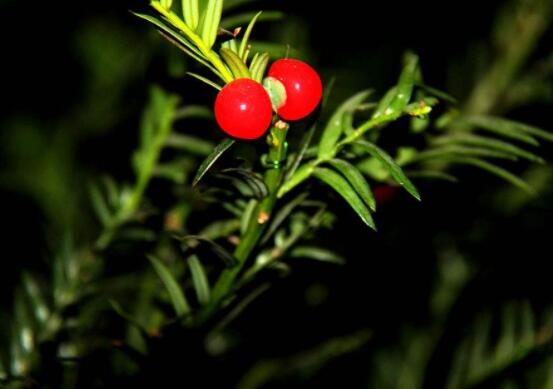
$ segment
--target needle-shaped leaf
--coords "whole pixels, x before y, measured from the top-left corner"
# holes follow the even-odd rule
[[[190,313],[190,307],[181,288],[176,280],[167,267],[159,260],[153,256],[149,255],[148,258],[157,274],[166,288],[177,316],[182,316]]]
[[[517,157],[523,158],[533,162],[542,163],[545,161],[537,155],[510,143],[497,139],[471,134],[460,133],[449,136],[439,137],[434,140],[434,144],[441,144],[445,145],[450,144],[462,144],[486,148],[502,151],[513,155]]]
[[[405,173],[410,177],[415,179],[418,178],[432,180],[440,180],[455,183],[459,180],[454,176],[440,171],[426,170],[416,170],[414,171],[406,171]]]
[[[344,113],[349,111],[353,112],[357,106],[363,102],[367,98],[371,91],[363,91],[354,95],[341,104],[333,114],[327,124],[323,132],[318,149],[318,157],[322,159],[331,158],[334,146],[336,145],[342,133],[343,127]]]
[[[265,74],[266,68],[267,68],[270,57],[269,53],[263,53],[254,58],[250,64],[250,68],[251,78],[261,83]]]
[[[304,258],[311,259],[323,262],[327,262],[337,264],[342,266],[345,262],[344,258],[333,252],[329,250],[318,247],[312,246],[301,246],[294,248],[290,253],[291,258]]]
[[[207,172],[217,160],[221,157],[223,153],[235,143],[235,140],[231,139],[225,139],[215,147],[211,153],[202,163],[199,168],[193,181],[193,186],[196,186],[198,183]]]
[[[110,211],[107,203],[104,196],[101,191],[98,185],[92,183],[89,190],[91,202],[96,215],[103,226],[108,225],[112,219],[112,215]]]
[[[261,245],[262,244],[266,243],[271,236],[275,233],[282,224],[299,205],[307,198],[308,194],[306,193],[302,193],[286,204],[280,209],[278,211],[272,219],[271,223],[267,229],[266,233],[261,241]]]
[[[417,73],[418,57],[410,52],[407,56],[405,65],[400,76],[396,89],[396,95],[388,108],[394,112],[400,112],[405,108],[410,101]]]
[[[316,168],[313,174],[314,176],[323,182],[328,185],[344,198],[346,201],[354,210],[358,214],[362,221],[370,227],[376,230],[374,222],[369,210],[362,200],[361,200],[352,187],[341,175],[327,168]]]
[[[448,102],[452,104],[457,104],[457,99],[448,94],[447,93],[437,89],[424,84],[418,83],[415,85],[420,88],[429,94],[438,98],[441,100]]]
[[[448,158],[454,163],[470,165],[480,168],[501,178],[526,192],[531,195],[535,194],[534,190],[524,181],[518,177],[503,168],[481,159],[468,157],[458,157],[452,156]]]
[[[219,91],[222,89],[222,86],[212,81],[207,78],[195,73],[191,72],[187,72],[187,74],[194,78],[195,78],[212,87]]]
[[[277,197],[281,197],[311,176],[315,168],[313,164],[307,163],[298,168],[293,175],[291,175],[289,179],[284,182],[277,193]]]
[[[191,247],[196,247],[199,243],[206,244],[213,253],[224,262],[227,267],[232,267],[236,265],[238,261],[232,254],[228,252],[225,248],[211,240],[201,236],[195,235],[187,235],[183,236],[173,236],[178,240],[182,241]]]
[[[199,7],[198,0],[182,0],[182,8],[184,19],[187,25],[193,30],[197,28],[199,21]]]
[[[50,310],[47,304],[42,291],[36,279],[32,275],[25,271],[22,276],[22,281],[25,291],[33,309],[34,317],[39,324],[42,325],[45,323],[50,315]]]
[[[201,27],[201,36],[203,41],[208,49],[211,49],[214,44],[216,40],[217,35],[221,18],[223,5],[223,0],[208,0],[208,1],[203,18],[203,24]]]
[[[210,142],[203,139],[187,135],[175,133],[171,133],[167,138],[165,144],[166,147],[170,147],[176,149],[182,150],[194,155],[205,156],[209,155],[212,152],[214,145]]]
[[[499,131],[499,129],[507,130],[513,133],[523,133],[540,138],[553,143],[553,133],[545,131],[539,128],[520,122],[493,116],[481,115],[476,116],[470,116],[466,118],[476,125],[484,127],[485,126],[489,128],[494,127]]]
[[[415,198],[420,201],[420,194],[416,188],[396,162],[393,159],[389,154],[374,144],[366,141],[358,141],[354,143],[359,146],[376,159],[388,170],[396,182],[402,186]]]
[[[204,268],[199,259],[196,255],[192,255],[188,260],[188,264],[190,268],[192,277],[192,281],[198,300],[200,304],[204,305],[208,303],[210,299],[210,288],[207,276]]]
[[[245,55],[251,33],[256,22],[259,17],[262,13],[262,11],[260,11],[252,18],[248,25],[241,42],[238,53],[239,57],[244,61],[246,60]]]
[[[489,132],[491,132],[502,135],[505,137],[517,140],[535,146],[539,145],[538,141],[532,136],[525,132],[518,126],[512,125],[512,122],[502,119],[489,116],[463,116],[458,119],[459,123],[467,124]]]
[[[251,78],[250,72],[241,58],[235,53],[231,50],[226,48],[221,48],[220,52],[221,56],[231,71],[235,79],[246,78]]]
[[[367,181],[360,171],[353,165],[345,160],[337,159],[333,159],[328,162],[344,176],[364,202],[372,211],[376,211],[376,202],[372,192]]]
[[[247,12],[239,14],[225,17],[221,20],[221,26],[226,29],[230,29],[241,26],[245,25],[251,21],[254,16],[258,13],[255,12]],[[258,22],[267,21],[277,21],[283,19],[286,15],[282,12],[276,11],[263,11],[263,13],[257,20]]]

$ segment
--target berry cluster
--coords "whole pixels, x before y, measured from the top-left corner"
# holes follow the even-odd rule
[[[320,102],[322,94],[322,84],[319,76],[315,70],[304,62],[293,59],[279,59],[269,68],[267,82],[280,84],[280,89],[284,92],[279,96],[275,96],[267,91],[264,86],[254,80],[245,78],[237,79],[227,84],[219,93],[215,102],[215,115],[217,122],[223,131],[233,137],[241,139],[255,139],[261,137],[271,125],[273,108],[282,119],[289,121],[299,120],[310,114]]]

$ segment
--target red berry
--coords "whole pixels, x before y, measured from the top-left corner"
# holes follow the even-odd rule
[[[244,78],[235,80],[226,85],[218,94],[215,103],[215,118],[222,130],[233,137],[243,139],[256,139],[263,135],[270,126],[272,118],[272,108],[269,96],[261,84],[253,80]]]
[[[298,120],[307,116],[316,108],[320,101],[322,96],[322,83],[320,77],[312,67],[301,61],[293,59],[280,59],[272,64],[267,75],[281,81],[286,91],[286,99],[283,105],[278,108],[277,112],[284,120]]]

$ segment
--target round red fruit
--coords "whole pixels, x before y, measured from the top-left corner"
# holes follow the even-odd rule
[[[286,93],[286,100],[277,110],[278,114],[285,120],[298,120],[303,118],[310,114],[318,105],[322,96],[322,83],[318,74],[312,67],[301,61],[293,59],[280,59],[273,63],[268,72],[268,76],[279,80],[284,86]]]
[[[241,139],[255,139],[261,137],[270,126],[272,118],[272,108],[270,99],[268,94],[260,83],[250,79],[237,79],[227,84],[219,93],[216,98],[214,111],[216,120],[223,131],[233,137]]]

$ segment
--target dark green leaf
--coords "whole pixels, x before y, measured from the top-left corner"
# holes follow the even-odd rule
[[[488,116],[462,116],[457,121],[464,124],[477,127],[480,129],[499,134],[509,138],[517,140],[536,146],[539,144],[532,136],[521,130],[520,126],[513,125],[513,122],[499,118]]]
[[[221,173],[235,175],[241,178],[253,191],[253,192],[258,199],[261,199],[268,196],[268,189],[265,183],[262,178],[257,174],[252,171],[247,169],[237,168],[229,168],[221,171]]]
[[[372,211],[376,211],[376,202],[372,192],[366,179],[356,167],[347,161],[339,159],[332,159],[329,163],[345,177],[361,198]]]
[[[294,258],[303,258],[312,259],[324,262],[335,263],[333,264],[343,265],[345,262],[344,258],[331,251],[319,247],[309,246],[301,246],[295,248],[290,252],[290,256]]]
[[[401,185],[415,198],[420,201],[420,195],[417,189],[389,154],[374,144],[366,141],[359,141],[354,143],[358,145],[375,158],[386,168],[397,183]]]
[[[362,201],[348,182],[337,173],[327,168],[316,168],[313,175],[328,185],[344,198],[360,217],[362,221],[370,227],[376,230],[375,225],[369,210]]]
[[[190,313],[190,307],[181,288],[167,267],[159,260],[152,256],[148,256],[148,258],[168,292],[174,309],[178,316],[182,316]]]
[[[213,241],[201,236],[195,235],[186,235],[184,236],[175,236],[175,238],[181,241],[186,243],[188,246],[193,247],[197,246],[199,242],[200,243],[206,244],[214,254],[215,254],[225,263],[227,267],[232,267],[238,264],[238,260],[224,248],[218,244]]]
[[[257,13],[255,12],[248,12],[240,14],[229,16],[224,18],[221,22],[221,26],[226,29],[230,29],[242,26],[250,22]],[[263,11],[263,14],[258,18],[258,22],[267,21],[277,21],[283,19],[285,15],[284,13],[277,11]]]
[[[261,242],[262,245],[267,242],[269,238],[273,235],[282,224],[290,215],[297,206],[298,206],[307,198],[308,194],[306,193],[302,193],[289,202],[280,209],[274,216]]]
[[[337,143],[342,133],[344,114],[349,111],[353,112],[357,106],[363,102],[367,98],[371,91],[363,91],[354,95],[341,104],[333,114],[324,130],[319,144],[318,153],[318,157],[322,159],[327,159],[332,157],[333,148]]]
[[[112,215],[110,211],[102,193],[98,186],[91,183],[89,191],[92,205],[95,212],[102,225],[105,226],[109,225],[112,219]]]
[[[498,129],[508,129],[512,132],[526,133],[527,134],[532,135],[550,142],[553,142],[553,133],[545,131],[539,128],[523,123],[498,117],[481,115],[479,116],[472,116],[467,119],[473,121],[476,125],[481,126],[494,127]]]
[[[193,285],[196,292],[197,297],[200,304],[205,305],[209,303],[210,297],[210,288],[208,280],[204,269],[201,263],[196,255],[192,255],[188,260],[188,264],[190,268],[191,272]]]
[[[405,174],[412,178],[420,178],[434,180],[441,180],[450,182],[455,183],[459,180],[454,176],[440,171],[424,170],[417,170],[415,171],[406,171]]]
[[[148,333],[143,325],[135,318],[130,314],[126,312],[123,308],[117,301],[110,299],[108,301],[111,307],[114,311],[118,315],[124,319],[130,324],[137,328],[143,335],[147,335],[147,333]]]
[[[34,277],[27,272],[24,272],[22,276],[22,283],[33,311],[35,320],[41,325],[45,324],[50,315],[50,309],[47,304],[43,292],[40,288],[38,283]]]
[[[526,192],[531,195],[535,195],[534,191],[527,183],[508,171],[498,166],[483,160],[477,158],[461,157],[450,157],[449,159],[454,163],[470,165],[478,167],[491,173],[501,178]]]
[[[457,99],[448,94],[447,93],[437,89],[424,84],[417,83],[416,86],[417,86],[422,89],[429,94],[438,98],[441,100],[448,102],[452,104],[457,104]]]
[[[502,151],[528,160],[534,162],[541,163],[545,162],[542,158],[536,155],[510,143],[500,140],[477,135],[471,134],[458,133],[450,136],[439,137],[434,140],[434,144],[441,144],[445,145],[450,144],[464,144],[496,150]]]
[[[220,158],[223,153],[235,143],[235,140],[231,139],[225,139],[214,148],[212,152],[202,163],[199,168],[193,181],[193,186],[196,186],[201,179],[207,172],[216,161]]]
[[[203,139],[187,135],[172,133],[166,140],[165,146],[185,151],[188,153],[201,156],[206,156],[210,154],[213,149],[214,145],[210,142]]]

